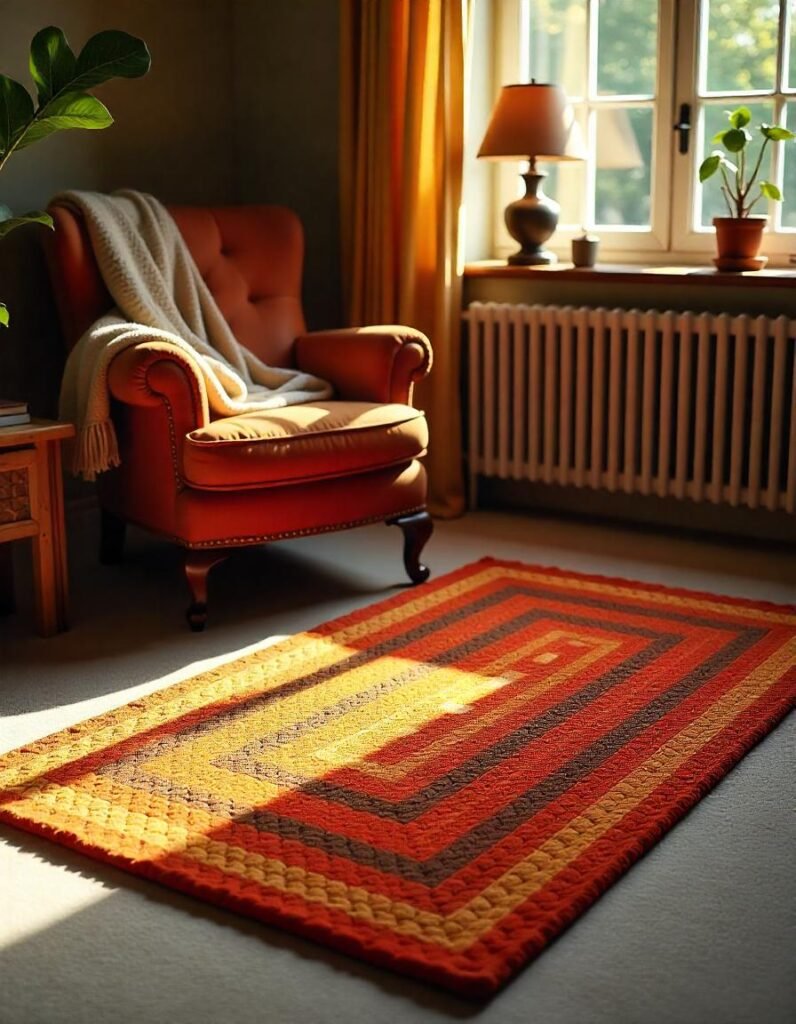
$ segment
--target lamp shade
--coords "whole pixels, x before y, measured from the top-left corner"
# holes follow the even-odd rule
[[[557,85],[533,83],[504,86],[500,93],[477,157],[497,159],[517,159],[539,158],[546,160],[571,160],[584,158],[582,139],[563,90]]]

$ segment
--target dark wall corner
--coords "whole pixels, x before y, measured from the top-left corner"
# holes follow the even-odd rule
[[[339,326],[342,321],[339,255],[338,112],[339,29],[337,0],[136,0],[117,0],[110,5],[99,0],[38,0],[34,3],[0,0],[0,71],[30,86],[26,55],[33,34],[45,24],[59,24],[77,49],[95,32],[114,26],[145,38],[153,54],[151,74],[137,81],[113,81],[97,91],[116,119],[114,126],[102,132],[68,131],[14,156],[0,179],[0,200],[18,211],[43,207],[54,193],[71,188],[108,191],[128,186],[153,193],[165,202],[204,203],[262,202],[288,205],[300,215],[306,233],[305,312],[311,328]],[[14,233],[0,245],[0,298],[12,309],[13,327],[0,333],[0,394],[28,400],[38,415],[55,414],[64,353],[38,237],[43,229],[31,228]]]
[[[32,226],[20,229],[6,238],[0,246],[0,298],[9,308],[12,324],[6,329],[0,330],[0,397],[28,400],[33,415],[53,419],[57,414],[59,386],[65,358],[65,352],[50,286],[41,237],[47,228]]]
[[[338,143],[339,111],[339,8],[336,0],[239,0],[234,4],[235,106],[237,144],[241,157],[238,173],[238,198],[240,202],[266,202],[289,206],[298,213],[304,225],[306,244],[304,287],[305,312],[310,328],[334,327],[342,323],[340,254]]]

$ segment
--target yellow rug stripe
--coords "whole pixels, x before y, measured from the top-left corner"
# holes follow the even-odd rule
[[[524,705],[533,703],[536,699],[617,649],[618,641],[594,642],[593,648],[568,665],[547,675],[535,683],[526,685],[521,693],[497,706],[490,711],[482,711],[474,722],[449,730],[422,749],[408,755],[395,764],[385,764],[372,760],[363,760],[352,766],[359,772],[384,780],[398,780],[406,777],[440,755],[454,748],[466,738],[494,724]],[[504,668],[514,660],[519,661],[546,644],[527,644],[511,655],[499,659]],[[564,636],[563,631],[553,631]]]
[[[124,807],[76,787],[64,787],[51,783],[30,787],[30,794],[12,807],[14,815],[45,823],[52,822],[55,811],[59,825],[82,837],[114,837],[106,845],[133,858],[155,859],[168,852],[286,892],[295,892],[308,901],[337,907],[349,915],[425,941],[431,941],[455,952],[464,950],[545,885],[613,827],[766,692],[784,672],[796,665],[796,640],[787,643],[598,800],[465,905],[447,917],[350,885],[212,839],[195,825],[213,829],[213,820],[222,828],[224,821],[162,800],[163,818],[152,817],[152,795],[149,799],[150,815],[136,815]],[[119,784],[100,780],[100,788],[119,796]],[[185,824],[174,820],[178,807]]]
[[[91,753],[116,744],[138,732],[166,723],[175,716],[215,703],[271,690],[301,675],[340,660],[355,652],[342,650],[340,645],[353,644],[379,630],[430,610],[496,579],[507,578],[584,593],[604,594],[669,607],[722,614],[730,618],[762,620],[789,625],[796,624],[796,614],[733,604],[714,599],[643,590],[628,584],[608,583],[568,576],[551,576],[541,572],[496,565],[442,588],[425,592],[403,605],[379,612],[328,635],[300,634],[217,669],[213,669],[64,731],[73,738],[65,743],[63,733],[29,745],[0,758],[0,786],[4,788]],[[139,712],[135,716],[129,713],[132,706]],[[45,756],[36,757],[39,749]]]

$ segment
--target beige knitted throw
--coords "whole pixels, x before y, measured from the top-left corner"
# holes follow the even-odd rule
[[[333,390],[326,382],[295,370],[266,366],[236,340],[198,270],[177,227],[167,210],[152,196],[132,191],[122,191],[109,195],[87,192],[66,192],[56,198],[78,208],[84,215],[97,263],[116,308],[96,322],[78,342],[67,360],[60,395],[60,416],[76,424],[77,433],[72,470],[89,481],[120,462],[116,436],[111,419],[107,375],[110,362],[125,348],[146,343],[170,349],[198,379],[207,419],[329,398]]]

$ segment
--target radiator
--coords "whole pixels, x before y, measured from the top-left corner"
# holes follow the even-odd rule
[[[786,511],[796,511],[796,320],[742,315],[487,303],[473,303],[467,309],[468,466],[473,495],[479,475]]]

